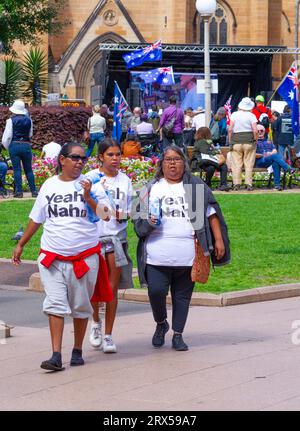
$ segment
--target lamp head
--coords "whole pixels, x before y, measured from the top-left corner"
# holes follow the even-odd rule
[[[216,0],[196,0],[196,8],[199,14],[208,16],[211,15],[215,12],[216,8]]]

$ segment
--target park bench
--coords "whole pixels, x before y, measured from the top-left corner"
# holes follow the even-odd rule
[[[273,173],[269,173],[267,168],[258,168],[254,167],[253,169],[253,173],[267,173],[268,175],[268,180],[267,187],[270,188],[272,187],[273,176],[274,177]],[[227,161],[227,156],[230,149],[229,147],[221,147],[220,149],[222,154],[225,158]],[[187,149],[187,154],[188,158],[191,162],[192,159],[193,151],[193,146],[188,146]],[[287,186],[287,183],[286,174],[285,172],[282,178],[282,186],[284,190]],[[291,175],[288,183],[288,187],[291,188],[291,184],[292,180]],[[200,170],[200,174],[202,177],[203,171]],[[257,181],[264,181],[263,179],[261,180],[254,180]],[[228,172],[231,172],[231,169],[228,169]],[[244,168],[243,171],[244,173]]]

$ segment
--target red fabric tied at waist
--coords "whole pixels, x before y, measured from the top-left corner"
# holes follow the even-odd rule
[[[50,268],[55,259],[62,261],[72,262],[75,275],[77,279],[81,279],[90,269],[84,259],[94,254],[98,254],[99,258],[99,266],[96,284],[94,292],[90,302],[108,302],[112,301],[114,297],[109,280],[107,265],[105,260],[101,253],[101,244],[99,243],[98,245],[74,256],[63,256],[53,252],[48,251],[41,249],[39,254],[43,253],[46,256],[39,262],[47,268]]]

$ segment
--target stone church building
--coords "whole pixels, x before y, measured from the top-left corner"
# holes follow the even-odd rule
[[[50,36],[47,41],[49,57],[49,93],[56,92],[67,94],[69,98],[84,99],[88,105],[99,89],[100,102],[104,99],[108,76],[103,76],[107,71],[108,57],[103,55],[99,48],[99,43],[152,43],[161,38],[163,44],[203,44],[203,23],[195,8],[195,0],[91,0],[87,1],[77,0],[66,0],[62,18],[70,21],[60,36]],[[210,41],[212,45],[228,46],[232,45],[249,46],[279,46],[294,47],[294,0],[218,0],[216,12],[210,22]],[[242,59],[232,54],[225,54],[212,60],[212,72],[226,73],[223,65],[228,62],[227,69],[232,70],[231,80],[235,73],[246,73],[252,63],[252,78],[257,73],[264,74],[263,69],[259,69],[262,60],[269,62],[271,89],[276,86],[291,63],[292,59],[290,55],[277,55],[267,57],[263,55],[250,55]],[[191,70],[196,71],[199,64],[198,72],[203,72],[203,56],[189,58]],[[184,66],[184,59],[177,59],[173,56],[172,61],[176,71],[176,64]],[[118,60],[115,64],[116,72],[119,67],[125,68]]]

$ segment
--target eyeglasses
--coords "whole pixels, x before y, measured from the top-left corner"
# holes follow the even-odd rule
[[[106,153],[105,155],[111,158],[115,156],[117,157],[121,157],[121,153]]]
[[[66,158],[70,158],[73,162],[79,162],[80,159],[83,163],[86,163],[88,159],[89,158],[85,156],[81,156],[77,154],[71,154],[67,156],[66,157]]]
[[[168,165],[169,164],[173,162],[177,164],[178,164],[183,161],[183,159],[179,157],[170,158],[168,157],[164,159],[164,163],[165,161]]]

